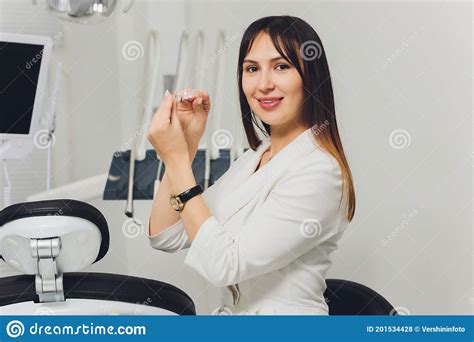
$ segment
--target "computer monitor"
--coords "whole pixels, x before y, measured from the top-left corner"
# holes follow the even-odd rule
[[[28,141],[32,141],[38,127],[39,119],[43,110],[42,106],[46,88],[49,62],[53,42],[51,38],[44,36],[40,36],[6,33],[0,32],[0,157],[4,157],[4,153],[12,156],[12,151],[7,152],[18,142],[22,145],[28,144]]]

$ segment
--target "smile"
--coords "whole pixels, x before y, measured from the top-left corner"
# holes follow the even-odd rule
[[[283,99],[283,97],[279,98],[270,98],[272,99],[267,98],[263,98],[257,99],[259,103],[259,104],[262,108],[267,110],[276,108],[282,101]]]

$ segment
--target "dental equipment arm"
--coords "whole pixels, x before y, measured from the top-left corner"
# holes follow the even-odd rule
[[[213,143],[212,139],[214,132],[216,132],[220,124],[220,117],[222,109],[222,95],[224,67],[225,65],[223,55],[217,59],[217,64],[214,82],[215,87],[214,90],[214,100],[215,104],[211,110],[210,121],[208,124],[206,148],[207,147],[205,163],[205,189],[207,189],[209,185],[211,166],[211,159],[214,160],[219,158],[220,154],[219,148]],[[216,51],[220,51],[224,49],[225,41],[225,34],[223,31],[219,31],[217,36]]]
[[[153,113],[153,101],[157,83],[160,58],[160,49],[157,31],[151,31],[149,39],[149,54],[148,65],[145,71],[145,77],[147,82],[149,82],[149,87],[146,88],[146,94],[144,110],[141,122],[139,136],[137,141],[131,148],[129,171],[128,193],[125,211],[125,216],[132,218],[134,213],[133,202],[134,177],[135,173],[135,162],[136,160],[140,161],[145,159],[146,155],[146,133],[150,124]],[[152,64],[152,71],[151,76],[147,79],[149,69]],[[161,171],[161,160],[159,170]]]

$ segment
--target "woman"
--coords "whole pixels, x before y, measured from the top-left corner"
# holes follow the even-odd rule
[[[178,102],[168,93],[153,119],[148,137],[166,165],[166,171],[156,195],[150,217],[149,239],[152,247],[169,252],[190,248],[184,262],[214,285],[222,288],[222,305],[216,313],[279,315],[298,314],[328,315],[328,308],[323,294],[326,288],[325,277],[330,264],[329,254],[337,248],[337,244],[355,210],[355,196],[351,173],[343,151],[337,128],[332,87],[326,57],[320,40],[313,28],[301,19],[288,16],[273,16],[257,20],[248,27],[241,42],[238,66],[238,84],[243,124],[251,148],[233,163],[229,170],[201,195],[193,175],[191,164],[204,130],[210,105],[208,93],[196,90],[188,100]],[[175,210],[170,206],[170,195],[181,194],[189,189],[194,191],[184,206],[172,200]],[[267,138],[260,141],[254,129],[254,123]],[[263,124],[263,130],[256,119],[255,114]]]

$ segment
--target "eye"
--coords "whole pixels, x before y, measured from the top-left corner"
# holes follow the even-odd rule
[[[245,70],[250,73],[252,73],[251,69],[256,69],[256,67],[254,66],[248,66]]]
[[[279,67],[283,67],[283,69],[288,69],[291,67],[289,65],[285,64],[280,64],[276,67],[278,68]]]

